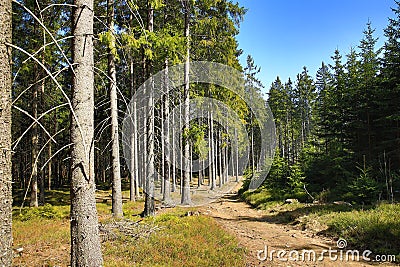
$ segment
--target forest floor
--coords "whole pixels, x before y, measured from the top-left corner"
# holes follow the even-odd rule
[[[283,223],[278,223],[272,219],[271,211],[258,210],[241,200],[235,192],[227,195],[219,200],[203,207],[200,210],[202,214],[212,217],[226,230],[237,237],[240,246],[246,249],[246,267],[261,266],[378,266],[395,266],[388,263],[371,263],[362,261],[362,250],[360,253],[360,261],[355,261],[351,260],[352,256],[349,254],[350,261],[346,261],[346,250],[343,248],[343,261],[340,260],[340,253],[332,252],[332,259],[335,255],[339,256],[337,260],[330,260],[328,252],[325,253],[322,261],[318,260],[323,250],[337,250],[337,243],[334,238],[330,238],[317,234],[317,232],[309,229],[299,229],[294,225]],[[300,260],[303,258],[296,256],[296,252],[301,255],[304,250],[316,252],[316,260],[309,260],[308,255],[308,251],[305,255],[305,261]],[[277,250],[283,250],[287,253],[282,257],[283,261],[277,258]],[[275,251],[272,255],[272,260],[269,258],[274,249]],[[294,261],[294,258],[299,258],[299,261]]]
[[[311,216],[309,208],[325,209],[330,210],[323,206],[308,207],[301,203],[293,204],[278,203],[266,209],[257,209],[243,201],[237,194],[238,185],[231,192],[205,205],[194,207],[163,208],[159,210],[154,218],[139,218],[143,208],[143,201],[128,202],[129,191],[124,191],[124,214],[127,222],[139,222],[138,227],[156,227],[163,230],[154,232],[148,237],[133,239],[123,235],[114,240],[106,240],[102,244],[105,266],[213,266],[217,267],[290,266],[399,266],[394,264],[360,261],[346,261],[346,249],[353,250],[352,246],[343,249],[343,260],[340,260],[340,254],[332,251],[332,257],[339,255],[338,259],[332,261],[326,252],[323,261],[317,261],[324,250],[337,249],[337,237],[328,237],[322,224],[314,223],[314,217]],[[70,237],[69,224],[69,190],[54,190],[46,194],[47,205],[37,208],[24,208],[21,214],[17,205],[14,209],[13,234],[14,238],[14,248],[16,252],[21,249],[14,260],[14,266],[68,266]],[[110,213],[111,205],[110,191],[97,190],[99,220],[104,225],[114,222]],[[386,220],[390,217],[397,221],[397,214],[389,213],[384,217],[378,214]],[[300,256],[298,262],[290,259],[301,255],[306,249],[305,262]],[[279,250],[287,252],[280,257],[289,261],[282,261],[276,257]],[[383,240],[388,240],[388,232],[378,231]],[[314,250],[316,259],[308,259],[309,252]],[[351,213],[359,217],[364,213],[351,210]],[[299,218],[307,218],[307,223],[299,222]],[[336,217],[338,213],[329,213]],[[361,259],[363,250],[359,252]],[[273,253],[272,260],[268,257]]]

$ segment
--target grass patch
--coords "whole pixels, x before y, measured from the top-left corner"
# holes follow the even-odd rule
[[[244,266],[244,250],[238,247],[237,242],[234,238],[218,226],[214,220],[203,216],[193,216],[187,217],[183,215],[183,210],[178,209],[161,215],[154,218],[146,218],[142,223],[155,223],[164,229],[146,240],[138,240],[129,242],[119,240],[105,243],[103,251],[105,259],[105,266]]]
[[[34,219],[59,219],[68,218],[70,214],[70,210],[69,206],[54,206],[50,204],[46,204],[43,206],[35,207],[29,208],[31,207],[17,208],[13,209],[13,218],[15,222],[15,220],[22,221],[26,221]]]
[[[357,210],[346,212],[328,214],[321,217],[320,220],[325,222],[329,227],[327,231],[328,234],[335,235],[346,239],[351,246],[361,249],[368,249],[372,251],[376,254],[388,254],[397,256],[397,261],[400,260],[400,204],[380,204],[369,210]]]
[[[56,218],[52,219],[46,219],[35,217],[28,220],[13,220],[13,248],[23,248],[23,252],[13,259],[13,266],[67,266],[69,262],[70,241],[69,220]]]
[[[283,203],[278,201],[274,200],[271,194],[268,189],[262,188],[260,188],[253,191],[245,191],[241,196],[241,198],[255,208],[265,210],[277,205],[279,203]]]
[[[152,233],[149,238],[134,239],[126,237],[102,242],[102,248],[105,266],[244,266],[244,249],[238,247],[238,243],[233,236],[226,233],[213,219],[203,216],[186,216],[186,213],[195,208],[176,208],[167,210],[155,217],[141,219],[139,215],[143,209],[143,201],[127,202],[123,205],[125,218],[145,224],[157,225],[163,229]],[[14,248],[23,248],[22,252],[14,260],[14,266],[68,266],[70,258],[70,235],[69,206],[63,205],[53,205],[53,203],[37,208],[23,208],[21,214],[18,207],[14,208],[13,223]],[[112,220],[111,211],[111,201],[102,201],[110,192],[100,191],[97,206],[100,222],[105,223]],[[52,199],[64,199],[70,196],[66,191],[60,191],[53,194]]]
[[[242,198],[256,208],[265,210],[268,212],[262,219],[266,221],[275,223],[296,225],[300,229],[307,229],[318,233],[337,238],[345,238],[350,248],[361,250],[371,250],[374,254],[389,255],[396,255],[396,260],[400,262],[400,204],[381,204],[365,206],[357,205],[350,206],[346,205],[326,204],[307,204],[303,203],[283,204],[283,202],[271,201],[273,199],[267,189],[259,189],[252,192],[246,192],[242,194]]]

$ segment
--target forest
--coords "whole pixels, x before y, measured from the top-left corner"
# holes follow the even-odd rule
[[[227,194],[243,205],[250,204],[242,213],[257,208],[276,216],[259,219],[258,223],[285,223],[309,228],[312,219],[326,226],[326,235],[345,238],[357,247],[400,257],[398,206],[400,186],[400,2],[393,1],[393,13],[384,31],[384,45],[378,48],[373,21],[367,21],[359,44],[348,51],[333,50],[330,62],[322,62],[317,73],[310,73],[306,66],[293,80],[282,81],[279,77],[270,85],[263,85],[259,78],[260,68],[253,57],[240,49],[237,37],[247,9],[232,0],[41,0],[3,0],[0,4],[0,167],[0,266],[246,266],[254,252],[229,230],[220,217],[234,215],[209,215],[219,209],[214,203],[225,203]],[[296,202],[285,210],[279,210],[287,199]],[[246,56],[246,64],[240,64],[239,56]]]

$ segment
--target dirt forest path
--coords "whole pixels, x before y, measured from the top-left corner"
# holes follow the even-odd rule
[[[276,257],[276,253],[273,254],[274,258],[272,262],[269,257],[271,251],[285,250],[288,253],[282,257],[289,260],[289,252],[296,250],[301,254],[303,250],[315,250],[317,259],[325,249],[337,249],[336,241],[316,235],[308,231],[299,230],[290,225],[271,223],[266,220],[268,214],[264,211],[254,209],[249,205],[238,198],[237,194],[228,194],[219,200],[205,206],[201,208],[201,213],[214,218],[223,228],[237,237],[239,241],[239,245],[247,249],[246,262],[246,267],[261,266],[355,266],[391,266],[386,264],[380,265],[354,261],[351,262],[338,260],[334,261],[329,260],[329,255],[326,253],[323,261],[309,261],[306,253],[306,261],[279,261]],[[267,245],[267,255],[268,259],[264,260],[266,248]],[[290,255],[296,258],[296,253]],[[262,260],[258,259],[257,254],[258,254]],[[340,253],[336,254],[340,257]],[[262,250],[264,252],[257,252]],[[345,253],[343,257],[345,260]]]

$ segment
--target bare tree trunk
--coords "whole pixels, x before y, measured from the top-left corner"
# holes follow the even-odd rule
[[[48,147],[48,156],[50,160],[48,163],[48,190],[51,190],[52,174],[52,159],[51,161],[52,153],[52,147],[51,142],[49,142]]]
[[[228,166],[229,162],[228,164],[227,151],[227,147],[226,145],[223,149],[222,147],[222,157],[223,167],[223,171],[222,171],[224,183],[227,183],[228,181]]]
[[[6,47],[6,43],[12,43],[12,0],[4,0],[0,2],[0,265],[8,267],[11,266],[13,257],[12,250],[12,174],[11,151],[11,109],[12,105],[11,90],[12,79],[11,74],[11,57],[12,53],[11,48]]]
[[[183,141],[183,135],[180,135],[180,140],[179,138],[180,144],[180,148],[179,146],[180,152],[180,158],[179,156],[180,164],[180,177],[179,175],[180,181],[180,194],[182,194],[183,186],[184,167],[183,159],[184,161],[184,150],[182,149],[184,144]],[[179,114],[182,114],[182,100],[183,99],[179,98]],[[182,129],[183,124],[181,119],[179,117],[179,129]]]
[[[71,139],[73,145],[71,153],[72,174],[71,185],[71,214],[70,218],[71,228],[71,266],[102,266],[103,262],[100,243],[95,195],[94,164],[94,135],[94,78],[93,45],[93,0],[74,0],[73,21],[72,19],[73,33],[72,55],[74,67],[72,100]]]
[[[147,145],[146,149],[148,149],[147,154],[146,164],[147,168],[147,176],[145,182],[145,205],[143,215],[146,216],[155,216],[154,190],[154,180],[155,178],[154,161],[154,109],[153,105],[154,99],[153,100],[154,93],[154,85],[151,77],[150,84],[151,86],[148,99],[147,109],[148,111],[147,134]],[[154,10],[149,1],[148,2],[148,29],[151,33],[153,31],[154,21]],[[152,71],[149,71],[150,76]],[[149,69],[152,67],[148,65]]]
[[[130,171],[131,171],[130,176],[130,200],[135,202],[135,198],[139,196],[139,184],[138,161],[138,139],[137,130],[138,126],[137,119],[137,103],[134,99],[132,110],[133,116],[132,126],[133,126],[132,132],[130,137],[131,139],[130,143],[131,145],[131,157],[130,162],[131,166]],[[134,71],[133,60],[131,57],[130,61],[131,93],[132,98],[135,92],[134,79]]]
[[[122,202],[121,179],[120,167],[119,146],[118,114],[118,105],[117,82],[115,62],[115,51],[114,26],[114,0],[107,0],[107,13],[108,11],[107,19],[108,29],[111,33],[111,41],[109,45],[108,52],[108,75],[110,80],[109,82],[111,113],[111,134],[112,150],[111,154],[112,162],[112,174],[113,178],[112,189],[112,213],[114,217],[119,218],[123,218]]]
[[[38,134],[37,123],[34,123],[32,127],[31,134],[31,189],[30,207],[38,207],[39,203],[38,198],[38,170],[37,166],[38,148],[38,140],[39,142]],[[32,117],[36,119],[38,112],[37,113],[38,106],[37,101],[38,94],[39,84],[35,84],[33,87],[32,110]],[[35,66],[34,76],[37,77],[37,66]]]
[[[214,190],[216,186],[216,177],[214,157],[215,153],[214,139],[213,134],[214,136],[214,129],[213,116],[212,109],[211,107],[209,114],[210,125],[209,132],[210,155],[209,171],[210,187],[211,190]]]
[[[171,203],[171,198],[170,194],[171,190],[170,177],[171,170],[170,155],[170,148],[169,139],[170,133],[169,124],[167,120],[163,128],[163,133],[164,141],[163,139],[164,151],[164,174],[163,181],[164,185],[163,198],[163,202],[167,204]],[[169,114],[169,101],[170,101],[169,97],[168,64],[168,57],[165,60],[165,66],[164,89],[164,118],[168,118]]]
[[[45,171],[43,171],[40,176],[39,182],[39,189],[40,187],[39,194],[39,205],[44,205],[45,203]],[[45,106],[44,102],[45,86],[45,79],[42,79],[44,76],[44,72],[42,68],[39,72],[39,79],[41,79],[40,85],[40,104],[41,110],[43,110]],[[44,29],[42,32],[43,42],[43,46],[46,46],[46,35]],[[45,65],[45,48],[43,48],[43,51],[41,57],[42,64]],[[40,17],[43,21],[43,18],[41,14]],[[50,124],[49,124],[48,128],[51,128]],[[44,140],[43,136],[40,140]],[[51,146],[51,142],[50,141],[49,146]],[[39,6],[38,7],[38,9],[41,10]],[[39,5],[38,1],[37,5]],[[40,144],[43,145],[45,144]]]
[[[239,148],[238,135],[237,130],[235,127],[234,132],[235,137],[234,137],[236,142],[234,143],[236,144],[235,151],[236,149],[235,158],[235,167],[233,168],[237,169],[235,171],[235,177],[236,177],[235,181],[238,182],[239,180],[238,174],[239,172]]]
[[[175,143],[175,134],[176,133],[172,132],[172,154],[172,158],[171,165],[172,163],[171,169],[172,167],[172,187],[171,191],[174,192],[176,192],[176,153],[175,148],[176,150]],[[172,123],[174,126],[175,120],[174,111],[173,113],[172,111]],[[175,130],[173,126],[172,131],[174,131]]]
[[[223,177],[222,158],[222,150],[221,146],[222,142],[222,138],[221,129],[219,129],[218,134],[217,148],[218,154],[217,152],[217,157],[219,168],[218,175],[219,173],[219,187],[221,187],[222,186],[224,182]],[[219,158],[218,156],[219,153]]]
[[[253,120],[253,116],[251,113],[251,160],[252,174],[252,178],[254,178],[255,174],[255,160],[254,143],[254,131]]]
[[[35,121],[31,130],[31,190],[30,207],[38,207],[39,203],[38,194],[38,164],[37,160],[39,147],[39,134],[37,124]],[[39,74],[38,65],[35,61],[33,68],[33,81],[34,85],[33,85],[31,114],[34,119],[38,119],[38,94],[40,89]],[[33,30],[35,37],[38,33],[38,23],[39,22],[35,21],[33,26]],[[37,2],[34,5],[34,13],[38,13],[37,10]]]
[[[190,105],[189,93],[190,83],[189,79],[190,61],[189,63],[190,57],[190,46],[189,39],[190,35],[189,22],[189,3],[187,0],[185,4],[186,5],[185,10],[185,28],[186,50],[186,57],[184,71],[184,128],[184,132],[188,132],[190,126],[189,123],[190,122],[189,117],[189,103]],[[189,160],[190,154],[190,147],[189,140],[185,140],[184,149],[184,172],[182,193],[181,200],[181,205],[191,205],[190,190],[190,164]]]

